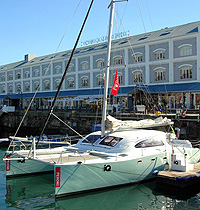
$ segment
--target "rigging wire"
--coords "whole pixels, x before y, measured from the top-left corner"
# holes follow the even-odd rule
[[[78,5],[77,5],[75,10],[71,18],[69,23],[68,24],[64,33],[59,43],[53,56],[52,55],[53,59],[51,59],[51,61],[48,65],[45,71],[44,76],[46,76],[50,67],[51,66],[53,61],[60,46],[64,39],[64,38],[66,35],[71,24],[73,19],[74,19],[75,14],[76,14],[81,2],[81,0],[79,0]],[[12,139],[10,144],[7,150],[7,152],[10,148],[10,145],[13,143],[14,139],[18,133],[19,130],[29,110],[30,109],[33,102],[40,88],[40,84],[41,86],[40,82],[36,89],[34,94],[26,110],[24,115],[23,116],[17,129],[14,135],[14,138]],[[20,141],[22,140],[19,140],[22,144],[24,144]]]
[[[84,27],[86,23],[88,17],[93,4],[94,0],[92,0],[89,7],[86,15],[82,25],[76,41],[74,47],[72,51],[66,67],[64,73],[62,77],[55,96],[50,109],[49,113],[45,122],[45,124],[43,128],[37,143],[38,144],[41,137],[46,127],[52,113],[55,105],[56,100],[59,94],[63,83],[67,72],[71,62],[73,56],[76,48],[77,46],[81,35]]]

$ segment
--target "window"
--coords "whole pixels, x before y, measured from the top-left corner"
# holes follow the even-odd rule
[[[110,136],[108,136],[104,138],[99,144],[113,147],[117,145],[122,139],[122,138]]]
[[[9,74],[8,80],[13,80],[13,75],[11,74]]]
[[[9,93],[12,93],[13,91],[13,85],[9,85]]]
[[[39,77],[40,75],[39,69],[35,69],[34,72],[34,77]]]
[[[31,72],[27,71],[25,73],[25,78],[30,78],[30,73]]]
[[[5,86],[3,85],[1,89],[2,93],[3,93],[7,92],[5,90]]]
[[[50,90],[50,81],[49,80],[45,80],[44,83],[44,90]]]
[[[100,59],[96,61],[97,67],[97,68],[101,68],[100,69],[104,67],[104,60],[102,59]]]
[[[82,83],[82,87],[89,87],[89,78],[86,76],[85,76],[81,78]]]
[[[124,84],[123,83],[123,80],[122,73],[118,73],[118,80],[120,85]]]
[[[67,80],[67,84],[68,88],[74,88],[74,84],[75,86],[74,82],[74,78],[70,78]]]
[[[2,75],[1,77],[1,81],[5,81],[5,75]]]
[[[137,62],[142,62],[143,60],[143,54],[139,52],[137,53],[135,53],[131,56],[133,57],[133,61],[134,63]]]
[[[155,81],[165,81],[165,68],[160,68],[162,67],[154,69],[155,75]]]
[[[96,85],[98,86],[102,86],[104,83],[104,76],[100,74],[96,76],[96,81],[97,81]]]
[[[75,68],[74,64],[70,64],[68,71],[72,72],[73,70],[74,72]]]
[[[21,84],[17,84],[17,92],[20,92],[21,90]]]
[[[55,87],[58,88],[61,80],[60,79],[56,79],[55,82]]]
[[[21,73],[18,72],[17,75],[17,79],[21,79]]]
[[[89,68],[89,63],[86,61],[85,61],[81,63],[81,69],[84,70],[88,70]]]
[[[192,79],[192,65],[186,64],[188,65],[181,65],[179,68],[180,77],[181,81],[183,79]]]
[[[117,56],[113,58],[113,64],[114,66],[121,65],[122,65],[122,56]]]
[[[57,65],[55,68],[55,74],[61,74],[62,73],[62,69],[60,65]]]
[[[144,140],[140,142],[135,145],[135,148],[140,148],[153,147],[158,146],[162,146],[165,144],[161,141],[163,140],[149,139],[148,140]]]
[[[143,82],[143,75],[141,70],[137,70],[132,72],[133,76],[133,83],[138,83]]]
[[[39,82],[37,81],[35,82],[34,83],[34,89],[37,90],[39,86]]]
[[[91,143],[91,144],[95,142],[95,141],[101,137],[101,135],[90,135],[81,142],[83,143]]]
[[[158,49],[154,51],[152,52],[154,52],[155,60],[165,59],[165,49]]]
[[[167,30],[165,31],[161,34],[160,35],[160,36],[164,36],[169,34],[173,31],[171,30]]]
[[[141,41],[146,39],[152,34],[146,34],[148,35],[144,35],[144,36],[139,38],[138,41]]]
[[[186,45],[182,45],[178,47],[179,49],[179,55],[181,56],[185,56],[192,55],[192,45],[190,44],[184,44]]]
[[[28,82],[26,83],[25,84],[25,92],[29,92],[30,90],[30,83]]]

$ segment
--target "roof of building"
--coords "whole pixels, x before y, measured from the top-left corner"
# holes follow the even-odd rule
[[[190,34],[198,33],[199,32],[198,28],[200,24],[200,21],[196,22],[195,22],[182,25],[174,27],[166,28],[159,30],[142,34],[131,36],[125,38],[117,39],[112,41],[112,49],[119,48],[122,46],[128,46],[131,44],[132,47],[136,47],[143,44],[161,40],[173,38],[183,36]],[[24,60],[17,62],[4,65],[0,66],[0,71],[2,71],[28,67],[28,66],[38,64],[51,62],[52,60],[56,61],[69,58],[71,51],[72,50],[68,50],[62,52],[36,57],[28,61]],[[77,48],[75,52],[74,56],[79,55],[86,53],[91,53],[95,52],[100,51],[107,48],[107,43],[103,42],[103,43]]]

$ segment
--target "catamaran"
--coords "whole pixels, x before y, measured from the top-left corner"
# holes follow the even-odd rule
[[[192,147],[191,142],[184,140],[177,140],[176,135],[172,133],[160,131],[151,128],[162,126],[170,126],[174,123],[167,119],[143,120],[135,122],[117,120],[107,115],[107,102],[109,75],[112,28],[115,1],[111,0],[110,7],[110,25],[108,35],[107,57],[104,92],[101,131],[91,133],[84,137],[75,145],[70,146],[44,150],[36,150],[34,144],[32,151],[22,151],[6,155],[6,176],[22,175],[41,172],[45,172],[54,170],[55,196],[59,197],[81,193],[135,183],[148,179],[153,178],[156,171],[163,170],[170,168],[185,171],[192,169],[195,163],[199,162],[200,156],[200,150]]]

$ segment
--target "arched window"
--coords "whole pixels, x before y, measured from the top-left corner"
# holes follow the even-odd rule
[[[154,68],[155,77],[155,81],[165,81],[165,68],[160,67],[155,69]]]
[[[9,87],[9,93],[12,93],[13,91],[13,85],[10,84]]]
[[[81,76],[81,81],[82,87],[89,87],[89,80],[88,76],[83,76],[82,78]]]
[[[13,74],[9,74],[8,80],[13,80]]]
[[[17,79],[21,79],[21,73],[19,71],[17,74]]]
[[[39,69],[35,69],[34,72],[34,77],[39,77],[40,75]]]
[[[34,83],[34,89],[37,90],[39,86],[39,82],[37,81],[35,82]]]
[[[62,73],[62,69],[60,65],[56,65],[58,66],[55,66],[55,74],[61,74]]]
[[[84,70],[88,70],[89,68],[89,63],[87,61],[83,61],[81,64],[81,69]]]
[[[75,86],[74,82],[74,78],[70,77],[72,78],[68,78],[67,83],[68,88],[74,88],[74,84]]]
[[[1,81],[5,81],[5,75],[2,75],[1,77]]]
[[[186,44],[182,45],[178,47],[179,49],[179,55],[181,56],[185,56],[192,55],[192,45],[190,44]]]
[[[122,63],[122,56],[115,56],[113,59],[113,64],[114,66],[121,65],[122,65],[123,61]]]
[[[20,92],[21,90],[21,84],[17,84],[17,92]]]
[[[5,85],[2,85],[1,90],[2,93],[5,93],[6,92],[5,87]]]
[[[25,92],[29,92],[30,90],[30,84],[31,83],[27,82],[25,84]]]
[[[73,63],[71,64],[70,65],[68,71],[72,72],[73,71],[75,70],[75,67]]]
[[[139,83],[143,82],[143,75],[141,70],[136,70],[132,72],[133,76],[133,83]]]
[[[97,68],[103,68],[105,66],[104,61],[104,59],[98,59],[96,62]]]
[[[50,81],[49,80],[45,80],[44,83],[44,90],[50,90]]]
[[[60,79],[56,79],[55,82],[55,87],[58,88],[61,80]]]
[[[25,73],[25,78],[30,78],[30,73],[31,72],[27,71]]]
[[[192,79],[192,65],[188,64],[184,64],[186,65],[182,65],[178,67],[179,69],[180,78],[181,80],[186,79]]]
[[[97,80],[96,85],[98,86],[102,86],[104,83],[104,76],[100,74],[99,73],[96,77],[96,82]]]
[[[144,61],[143,60],[143,54],[139,52],[135,52],[137,53],[132,54],[133,62],[135,63]]]
[[[157,49],[152,52],[154,52],[155,60],[165,59],[165,49],[159,48],[161,49]]]

